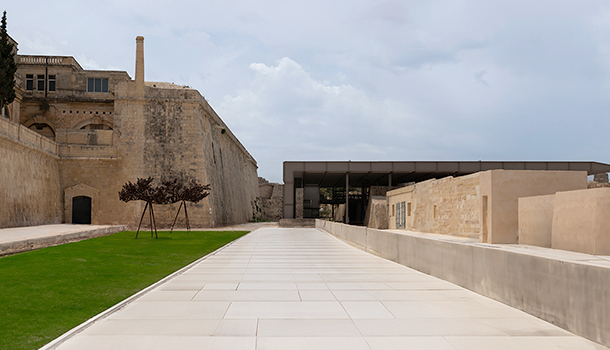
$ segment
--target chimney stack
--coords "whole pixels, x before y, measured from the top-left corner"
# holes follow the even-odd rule
[[[135,78],[136,86],[140,88],[144,87],[144,36],[136,36],[136,57]]]

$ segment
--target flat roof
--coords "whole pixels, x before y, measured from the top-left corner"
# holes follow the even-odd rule
[[[565,171],[587,171],[588,175],[610,172],[610,164],[595,162],[569,161],[284,161],[284,184],[290,183],[296,185],[294,179],[303,179],[305,185],[315,185],[319,187],[344,187],[346,174],[350,174],[349,178],[350,186],[359,187],[372,185],[383,186],[395,185],[412,182],[419,182],[435,178],[438,179],[449,176],[461,176],[483,171],[499,169],[512,170],[542,170]]]

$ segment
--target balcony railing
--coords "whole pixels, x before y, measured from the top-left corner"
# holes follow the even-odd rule
[[[29,64],[52,65],[75,66],[82,69],[75,59],[69,56],[45,56],[23,55],[18,55],[17,58],[19,64]]]

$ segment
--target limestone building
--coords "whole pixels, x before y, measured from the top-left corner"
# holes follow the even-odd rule
[[[146,82],[144,78],[144,38],[139,36],[136,40],[136,75],[133,81],[126,71],[84,70],[73,57],[17,55],[16,91],[18,96],[0,121],[0,182],[0,228],[52,223],[137,224],[144,202],[123,203],[118,200],[118,193],[125,182],[152,175],[157,181],[176,178],[185,181],[192,179],[212,186],[211,195],[198,204],[189,206],[189,218],[193,227],[208,227],[245,222],[252,217],[252,206],[258,194],[257,163],[198,91],[184,86],[160,82]],[[178,205],[155,206],[157,225],[164,226],[170,225]]]

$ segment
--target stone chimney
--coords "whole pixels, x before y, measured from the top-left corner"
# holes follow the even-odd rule
[[[144,88],[144,36],[136,36],[136,59],[135,76],[135,80],[137,88]]]

